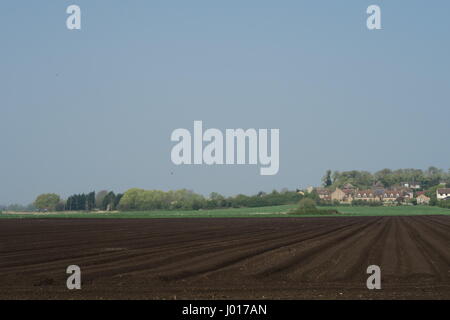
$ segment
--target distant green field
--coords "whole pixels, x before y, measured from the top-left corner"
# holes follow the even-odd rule
[[[393,216],[416,215],[440,215],[438,214],[450,215],[450,210],[442,208],[437,207],[425,206],[410,206],[374,207],[352,206],[340,206],[333,208],[344,214],[350,216]]]
[[[233,217],[250,217],[281,216],[296,205],[284,205],[280,206],[251,208],[213,209],[215,210],[183,210],[140,211],[119,212],[107,213],[85,212],[68,212],[41,214],[0,214],[0,218],[195,218],[206,217],[210,218]]]
[[[280,206],[251,208],[243,208],[223,209],[192,211],[194,210],[178,211],[136,211],[107,213],[85,212],[81,212],[37,214],[8,214],[4,213],[0,214],[0,218],[202,218],[249,217],[306,217],[306,215],[299,216],[295,215],[288,215],[285,213],[296,206],[294,205],[284,205]],[[342,213],[338,216],[394,216],[417,215],[450,215],[450,210],[437,207],[419,206],[374,207],[352,206],[341,206],[337,207],[323,207],[326,209],[335,209]]]

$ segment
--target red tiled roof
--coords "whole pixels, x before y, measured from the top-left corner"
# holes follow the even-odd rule
[[[425,197],[429,199],[430,198],[423,193],[420,194],[416,196],[418,197],[422,197],[421,196]]]

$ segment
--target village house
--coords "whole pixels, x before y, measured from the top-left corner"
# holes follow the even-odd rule
[[[315,188],[316,191],[320,199],[326,201],[337,201],[343,204],[350,204],[354,200],[358,200],[370,202],[371,201],[380,201],[386,203],[394,203],[399,201],[404,202],[414,198],[412,190],[405,188],[401,188],[389,190],[387,189],[377,188],[362,190],[351,188],[337,188],[333,191],[323,188]]]
[[[327,189],[323,188],[316,188],[315,190],[321,200],[328,201],[332,200],[331,199],[331,191]]]
[[[359,190],[355,191],[354,196],[355,200],[372,201],[379,201],[379,199],[376,195],[374,191],[375,190],[368,189],[366,190]]]
[[[429,204],[430,200],[431,200],[430,197],[426,196],[424,191],[421,191],[416,193],[416,198],[417,204]]]
[[[331,194],[331,200],[333,201],[337,201],[341,203],[351,203],[353,199],[353,194],[354,190],[352,189],[344,189],[336,188]]]
[[[402,197],[404,197],[405,194],[401,191],[397,190],[385,190],[382,195],[382,200],[383,202],[394,203],[398,199]]]
[[[438,200],[443,200],[449,198],[450,198],[450,188],[440,188],[436,190],[436,196]]]
[[[419,183],[411,182],[404,182],[406,183],[402,183],[403,187],[412,189],[417,190],[417,189],[421,189],[421,185]]]

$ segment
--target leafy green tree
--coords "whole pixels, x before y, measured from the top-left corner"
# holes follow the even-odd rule
[[[120,201],[123,196],[123,194],[121,193],[117,194],[116,195],[114,201],[114,209],[117,209],[119,205]]]
[[[75,211],[90,210],[94,208],[95,204],[95,193],[91,193],[87,195],[83,193],[81,194],[76,194],[69,197],[68,198],[65,205],[66,209],[67,210],[71,211]]]
[[[90,193],[86,195],[86,210],[93,210],[95,207],[96,200],[95,196],[95,192],[90,192]]]
[[[128,190],[124,193],[124,194],[121,200],[120,199],[119,208],[122,210],[137,210],[138,208],[138,199],[140,195],[144,192],[146,192],[142,189],[137,188],[133,188]]]
[[[439,184],[429,188],[424,194],[430,198],[429,205],[431,206],[435,206],[439,204],[439,202],[437,199],[436,191],[440,188],[443,188],[444,186],[443,184]]]
[[[116,195],[111,190],[103,199],[103,200],[101,208],[103,210],[111,211],[115,210],[117,205],[116,200]]]
[[[42,194],[38,196],[34,202],[35,207],[41,210],[46,210],[53,211],[61,200],[59,195],[52,193],[48,193],[46,194]]]
[[[332,181],[332,177],[331,179],[332,172],[331,170],[327,170],[323,178],[322,177],[322,182],[324,187],[327,187],[331,186],[333,182]]]
[[[103,200],[108,193],[108,191],[106,190],[102,190],[96,193],[95,201],[95,207],[101,209],[103,204]]]

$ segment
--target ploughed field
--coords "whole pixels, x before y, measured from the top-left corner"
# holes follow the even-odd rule
[[[423,298],[428,299],[450,299],[450,216],[383,217],[258,218],[176,219],[6,219],[0,220],[0,299],[254,299],[385,299]],[[66,285],[66,267],[77,264],[81,268],[82,290],[67,290]],[[367,290],[367,266],[380,265],[382,290]]]

